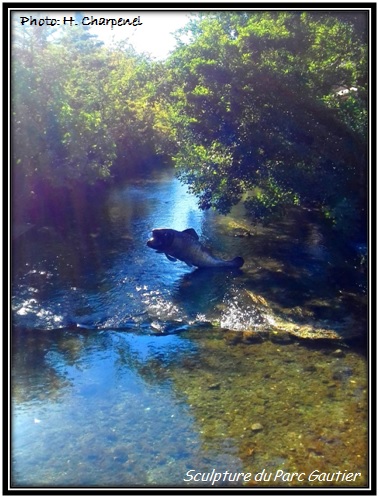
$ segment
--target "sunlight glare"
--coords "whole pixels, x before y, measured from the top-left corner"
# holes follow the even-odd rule
[[[85,12],[84,15],[96,15],[96,17],[112,17],[117,18],[121,17],[126,18],[133,19],[140,16],[140,21],[143,25],[135,26],[116,26],[112,29],[108,26],[91,26],[90,32],[97,35],[101,41],[108,45],[122,41],[128,41],[138,53],[145,53],[150,55],[155,59],[161,60],[166,58],[175,47],[176,42],[173,33],[186,25],[190,17],[190,12],[154,11],[138,11],[132,12],[128,11],[118,12],[109,11],[105,12]]]

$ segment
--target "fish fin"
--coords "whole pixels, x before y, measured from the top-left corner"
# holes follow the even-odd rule
[[[184,262],[188,267],[193,268],[194,264],[193,266],[192,264],[185,261]]]
[[[195,240],[199,240],[199,237],[195,230],[193,228],[189,228],[182,231],[182,233],[185,233],[189,235],[195,239]]]
[[[165,254],[165,255],[169,261],[176,262],[177,260],[177,259],[173,257],[166,253]]]

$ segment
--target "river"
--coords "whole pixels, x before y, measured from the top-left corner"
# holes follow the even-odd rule
[[[267,227],[250,225],[240,206],[227,217],[197,209],[196,200],[169,170],[114,188],[104,203],[93,205],[93,216],[83,224],[74,219],[70,230],[61,231],[52,223],[30,228],[15,239],[12,250],[12,406],[11,427],[12,485],[16,487],[82,487],[303,486],[344,486],[359,487],[367,485],[367,364],[363,345],[366,341],[366,276],[363,264],[352,269],[347,248],[329,245],[323,229],[311,213],[300,212]],[[241,270],[198,270],[168,259],[145,246],[155,227],[194,228],[204,244],[226,259],[242,256],[246,262]],[[251,474],[249,478],[230,479],[230,474],[213,483],[205,479],[212,474],[226,472]],[[316,470],[320,473],[358,473],[356,479],[314,477],[308,478]],[[290,472],[303,475],[290,479]]]

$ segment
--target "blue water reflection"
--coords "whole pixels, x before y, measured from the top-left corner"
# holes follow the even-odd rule
[[[292,390],[298,390],[304,352],[294,348],[295,357],[283,366],[275,344],[267,345],[267,355],[263,352],[259,362],[246,357],[243,343],[238,358],[234,349],[228,349],[240,336],[228,336],[221,327],[233,331],[257,331],[266,318],[259,305],[267,299],[278,310],[294,308],[297,316],[338,320],[345,317],[350,301],[342,302],[330,277],[347,272],[324,245],[318,227],[292,223],[289,227],[268,228],[258,236],[231,236],[233,224],[220,215],[199,211],[195,200],[170,172],[115,188],[103,206],[99,206],[88,227],[63,231],[52,224],[37,227],[18,240],[14,246],[12,303],[14,327],[12,339],[12,477],[14,486],[38,487],[43,486],[183,486],[186,472],[190,469],[207,472],[215,468],[238,473],[249,467],[256,442],[254,433],[246,429],[262,417],[271,419],[264,399],[265,383],[273,371],[283,369],[282,380],[286,382],[292,367]],[[181,230],[191,227],[220,255],[245,257],[243,270],[222,272],[191,269],[181,262],[173,263],[145,246],[153,228],[166,226]],[[261,441],[260,466],[278,455],[275,428],[287,422],[271,398],[272,418],[279,417]],[[199,353],[197,339],[212,333],[213,322],[220,333]],[[300,391],[315,393],[315,388],[305,376]],[[321,371],[327,381],[317,383],[323,387],[336,382],[327,375],[329,364]],[[256,406],[255,388],[260,392],[261,404]],[[312,430],[317,440],[319,428],[317,423]],[[265,449],[272,434],[274,445]],[[289,400],[283,385],[285,407]],[[297,454],[287,448],[286,457]],[[334,357],[336,370],[341,357]],[[219,406],[226,401],[225,409],[220,413]],[[303,316],[301,306],[309,306]],[[299,461],[304,461],[304,455],[299,451]],[[350,400],[348,391],[341,398]],[[247,404],[239,414],[241,402]],[[325,359],[317,357],[317,366]]]
[[[15,329],[14,333],[12,439],[13,461],[13,481],[16,486],[74,486],[183,485],[183,477],[189,468],[208,468],[209,463],[239,469],[234,446],[225,444],[225,451],[205,451],[185,399],[174,392],[169,375],[164,376],[164,369],[185,356],[197,355],[195,344],[176,335],[160,335],[158,325],[169,320],[180,323],[187,313],[194,318],[203,294],[186,311],[182,305],[191,281],[180,283],[182,277],[192,272],[186,265],[174,264],[147,248],[146,243],[153,227],[172,226],[179,230],[192,226],[201,236],[204,218],[213,216],[199,211],[195,199],[170,173],[148,182],[135,183],[114,191],[104,207],[103,214],[89,233],[67,233],[64,237],[52,227],[41,229],[28,239],[27,246],[18,248],[22,254],[15,272],[13,303]],[[81,327],[71,331],[78,323]]]
[[[196,348],[192,342],[176,336],[152,337],[106,331],[89,338],[66,333],[50,342],[42,365],[22,371],[24,359],[17,359],[17,378],[14,383],[15,392],[13,410],[13,479],[16,486],[86,486],[183,485],[183,478],[189,468],[207,468],[208,463],[239,469],[241,464],[232,445],[223,452],[204,451],[194,420],[184,398],[175,394],[169,375],[162,374],[162,364],[168,369],[184,355],[188,357],[196,354]],[[32,375],[35,384],[29,382]]]

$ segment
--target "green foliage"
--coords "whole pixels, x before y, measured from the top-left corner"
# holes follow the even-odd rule
[[[80,50],[74,42],[76,38],[72,35],[61,44],[46,43],[31,50],[16,44],[13,49],[13,103],[14,171],[15,175],[30,177],[30,186],[42,179],[58,187],[79,179],[91,183],[102,177],[109,175],[109,169],[114,157],[114,144],[108,140],[107,128],[100,106],[104,98],[94,70],[101,57],[101,52],[95,49],[90,40],[86,44],[83,40]],[[87,55],[83,56],[81,52],[82,47],[86,48]]]
[[[137,54],[126,44],[107,49],[81,25],[64,31],[53,39],[38,36],[43,30],[17,30],[12,53],[12,134],[13,138],[12,172],[17,190],[24,200],[36,194],[41,183],[56,187],[72,188],[76,185],[88,185],[113,178],[116,163],[118,163],[117,174],[126,177],[129,171],[164,149],[170,150],[169,144],[171,131],[163,96],[157,90],[159,80],[164,78],[162,67]]]
[[[365,14],[357,12],[246,11],[198,13],[178,35],[178,46],[166,63],[157,63],[135,53],[126,43],[106,48],[82,26],[73,27],[50,39],[44,30],[16,30],[12,53],[12,172],[21,196],[32,195],[41,181],[51,186],[72,187],[78,183],[86,185],[120,176],[124,178],[158,155],[172,156],[180,177],[198,197],[200,208],[207,209],[213,207],[225,214],[242,199],[255,220],[284,214],[287,208],[296,205],[318,207],[336,227],[342,227],[346,219],[356,227],[365,222],[367,167],[367,36],[365,30]],[[343,96],[337,94],[335,88],[339,85],[357,89]]]
[[[225,12],[204,14],[190,25],[192,43],[179,46],[168,63],[172,77],[171,107],[182,117],[180,128],[175,121],[177,143],[181,145],[175,157],[179,176],[199,197],[199,205],[204,208],[214,207],[224,213],[242,198],[247,199],[246,206],[256,219],[283,212],[291,205],[319,206],[337,223],[343,199],[355,207],[363,222],[366,198],[367,86],[367,39],[361,31],[361,19],[355,15],[311,12],[293,12]],[[342,98],[336,95],[334,84],[358,88]]]
[[[229,211],[232,205],[238,202],[242,191],[240,187],[239,180],[234,178],[230,173],[233,169],[232,154],[229,149],[219,142],[213,141],[207,148],[203,145],[191,146],[184,144],[177,155],[176,160],[180,165],[184,162],[189,165],[195,165],[179,171],[179,177],[185,182],[189,184],[189,190],[200,197],[200,202],[199,204],[202,209],[207,209],[212,206],[216,207],[220,212],[225,213]],[[226,199],[223,192],[228,190],[228,196]]]

